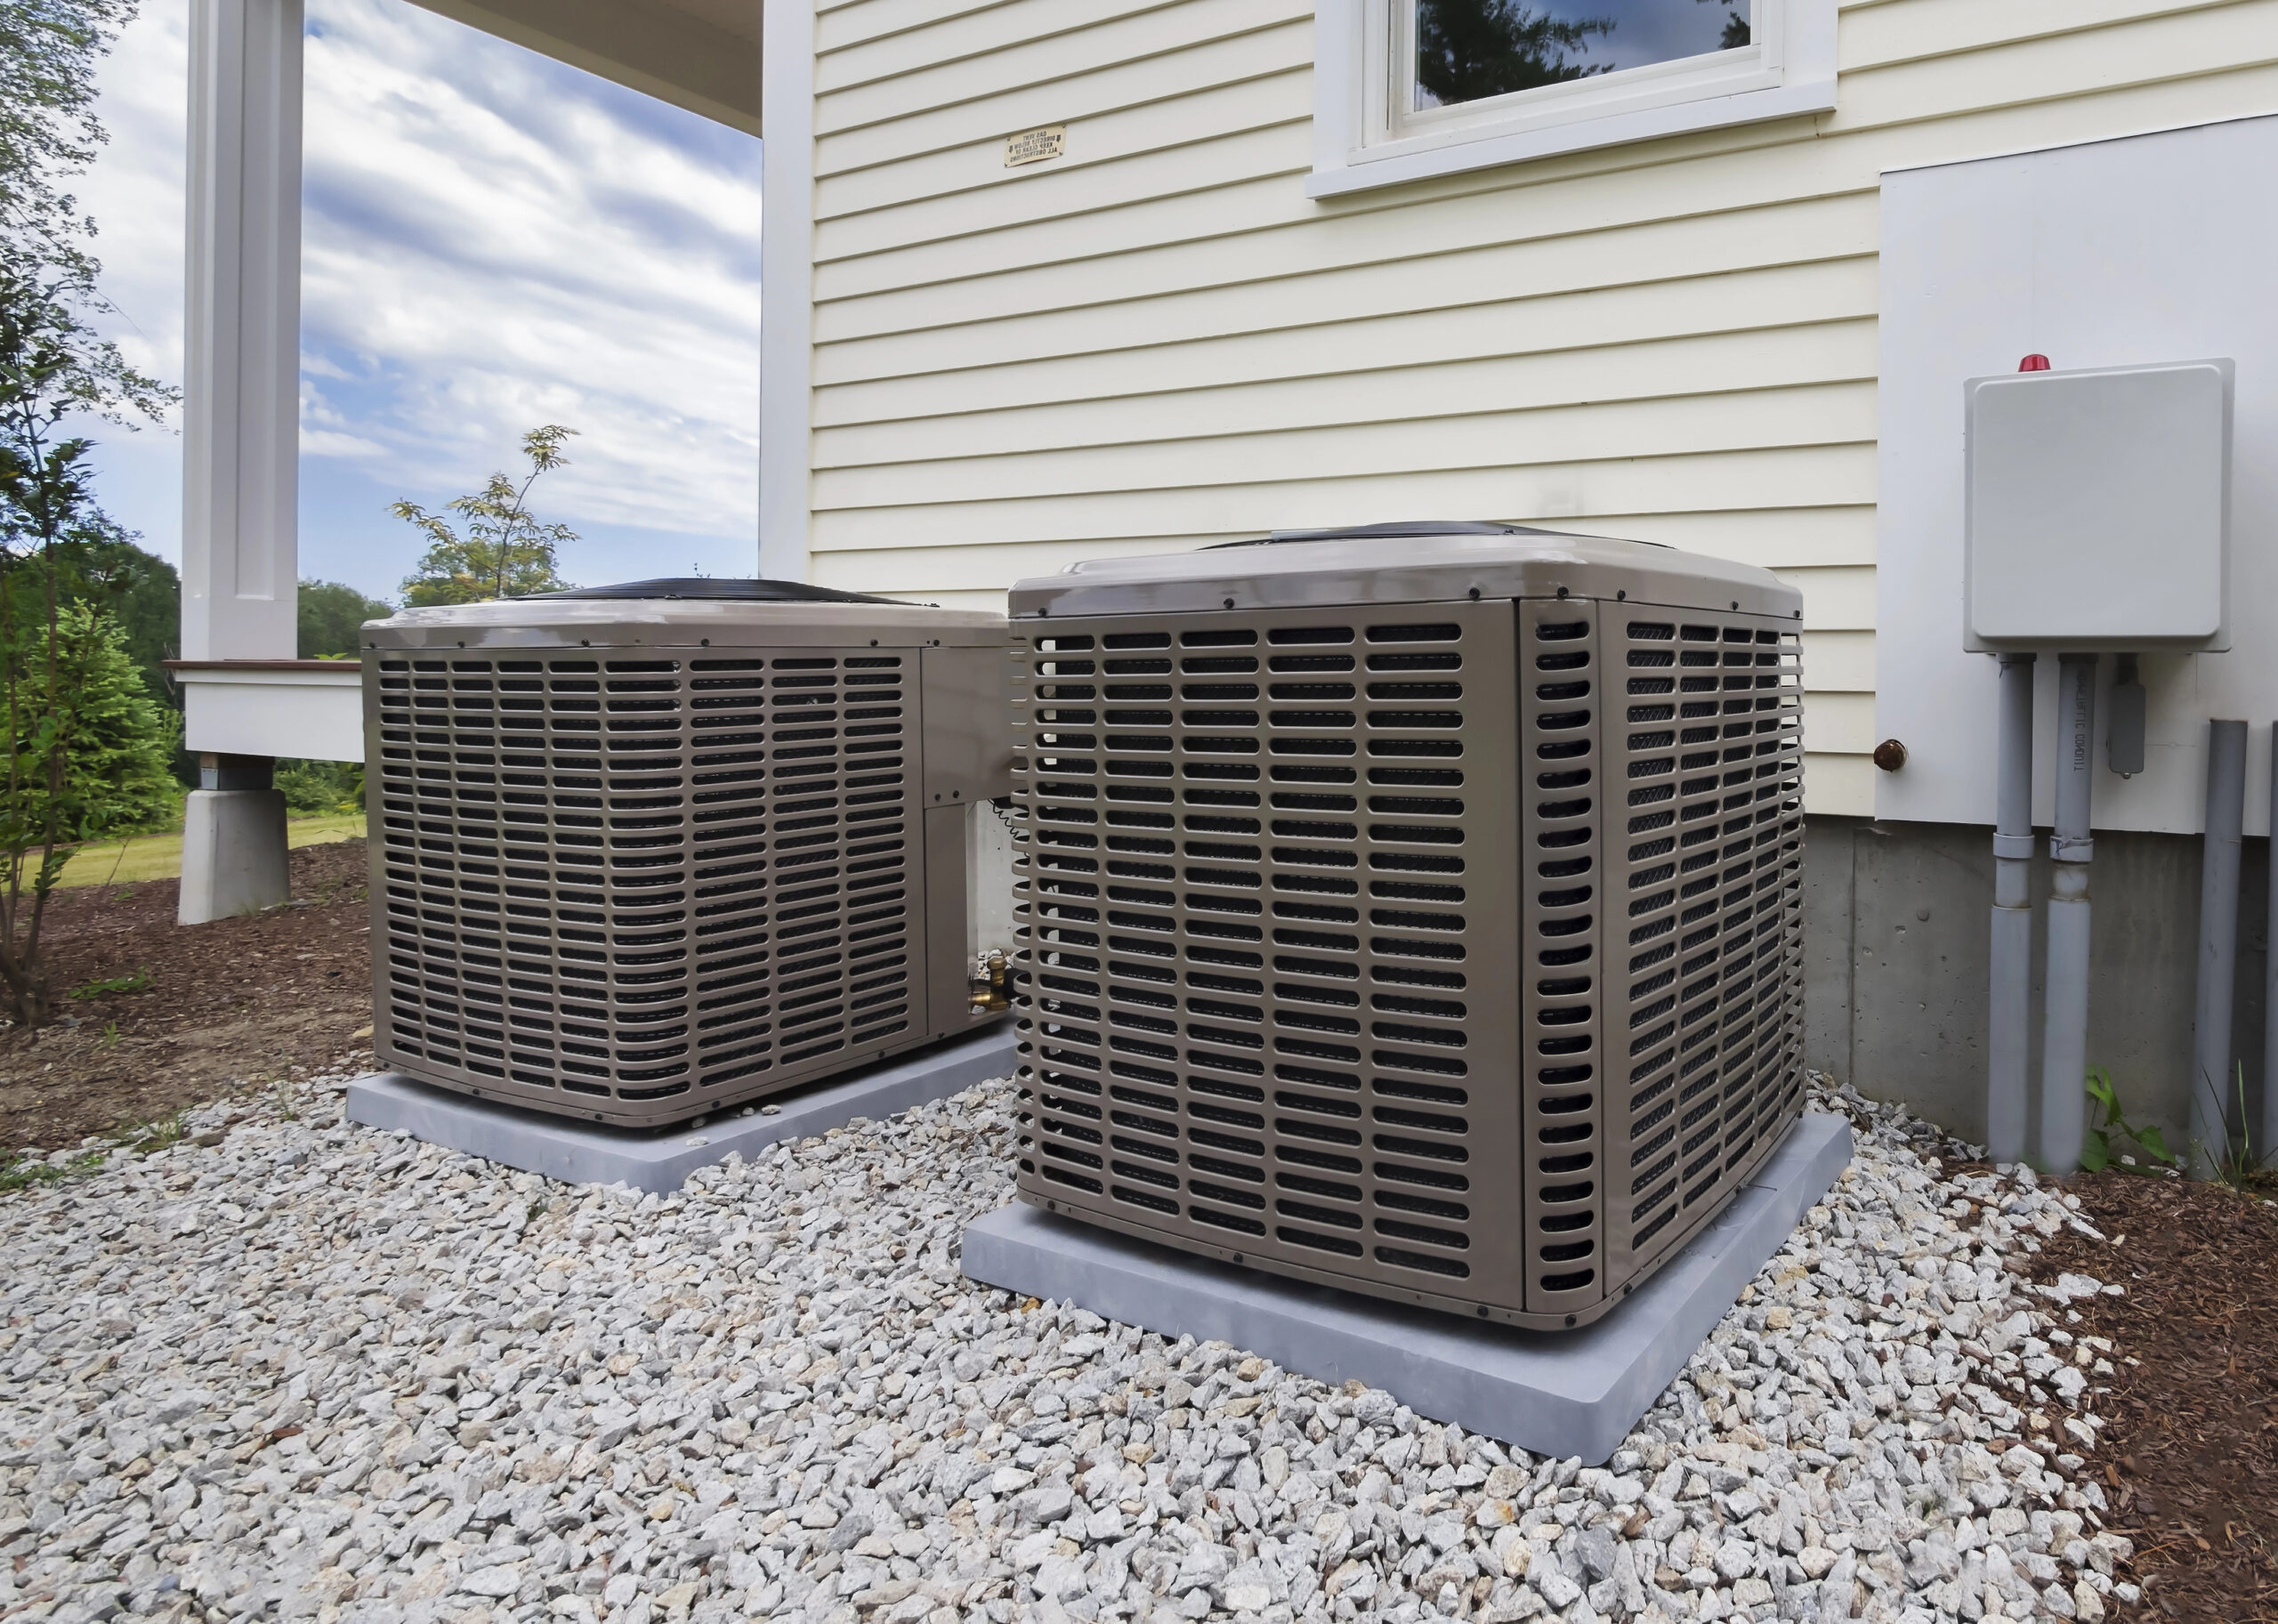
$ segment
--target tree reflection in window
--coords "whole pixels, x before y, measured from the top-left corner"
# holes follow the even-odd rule
[[[1748,45],[1752,39],[1748,0],[1415,0],[1415,106],[1420,109],[1464,103],[1657,62]]]

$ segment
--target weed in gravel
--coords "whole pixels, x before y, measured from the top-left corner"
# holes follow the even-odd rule
[[[131,994],[146,990],[152,985],[153,978],[149,968],[144,966],[127,974],[92,981],[70,991],[69,997],[74,999],[85,1000],[113,994]]]
[[[89,1175],[100,1169],[105,1156],[101,1151],[89,1151],[57,1166],[44,1159],[20,1153],[10,1154],[0,1165],[0,1194],[13,1193]]]
[[[118,1130],[111,1135],[114,1143],[140,1154],[147,1155],[181,1143],[189,1135],[185,1111],[178,1111],[167,1116]]]

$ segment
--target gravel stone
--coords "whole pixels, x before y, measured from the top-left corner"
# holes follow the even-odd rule
[[[52,1620],[306,1619],[323,1624],[701,1624],[763,1616],[793,1624],[1049,1624],[1238,1616],[1248,1621],[1793,1619],[2103,1618],[2137,1596],[2096,1481],[2096,1353],[2065,1328],[2071,1302],[2119,1288],[2075,1275],[2040,1292],[2022,1281],[2024,1257],[2078,1217],[2023,1168],[1949,1176],[1973,1151],[1900,1111],[1821,1089],[1857,1127],[1854,1167],[1777,1254],[1604,1468],[1541,1458],[1416,1416],[1392,1394],[1293,1376],[1242,1350],[1164,1337],[973,1285],[957,1268],[963,1226],[1009,1198],[1013,1099],[1005,1083],[701,1172],[673,1196],[564,1186],[340,1121],[340,1073],[192,1116],[183,1143],[0,1200],[0,1616]]]

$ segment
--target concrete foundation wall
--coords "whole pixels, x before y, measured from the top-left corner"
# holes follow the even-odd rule
[[[1989,828],[1817,817],[1806,830],[1807,1062],[1878,1098],[1902,1102],[1967,1139],[1984,1139],[1985,1053],[1992,869]],[[2088,1061],[2111,1071],[2129,1119],[2161,1127],[2172,1149],[2183,1149],[2193,1062],[2201,842],[2197,836],[2097,831],[2091,885],[2095,911]],[[2245,1065],[2247,1122],[2257,1122],[2262,1102],[2269,840],[2245,841],[2232,1053]],[[2037,1132],[2045,918],[2036,912],[2033,978],[2033,1131]],[[2048,895],[2045,838],[2033,864],[2036,909]]]

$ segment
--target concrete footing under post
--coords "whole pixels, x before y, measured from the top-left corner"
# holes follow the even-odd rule
[[[963,1272],[974,1280],[1039,1299],[1065,1300],[1101,1315],[1175,1337],[1222,1340],[1334,1385],[1352,1378],[1388,1391],[1418,1413],[1552,1457],[1604,1462],[1813,1206],[1850,1162],[1851,1127],[1842,1117],[1808,1112],[1720,1216],[1612,1312],[1591,1326],[1566,1333],[1524,1332],[1288,1280],[1182,1253],[1014,1202],[967,1226],[962,1244]]]
[[[201,758],[200,788],[187,796],[177,923],[195,925],[260,911],[289,901],[286,800],[271,784],[274,763],[267,758],[207,755]]]

